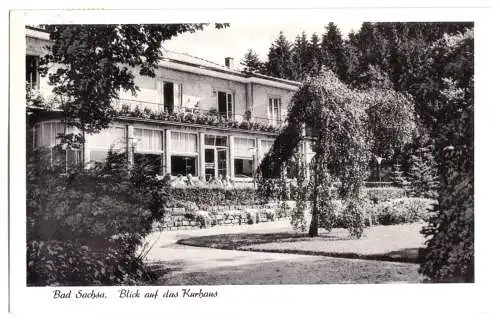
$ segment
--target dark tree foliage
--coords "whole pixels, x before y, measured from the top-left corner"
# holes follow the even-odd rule
[[[347,69],[346,60],[347,60],[345,50],[344,44],[341,33],[337,26],[332,22],[331,22],[325,27],[326,31],[322,37],[321,47],[321,51],[323,58],[323,63],[325,67],[334,71],[337,76],[340,80],[345,82]]]
[[[412,90],[418,109],[419,116],[428,129],[431,136],[435,143],[435,151],[439,172],[439,204],[437,208],[437,215],[431,218],[423,233],[430,238],[427,244],[427,257],[419,270],[434,282],[474,282],[474,107],[474,32],[470,30],[463,33],[446,36],[439,40],[429,49],[428,58],[419,81]]]
[[[323,62],[323,57],[322,57],[320,41],[319,37],[315,32],[311,37],[308,48],[308,53],[307,55],[309,58],[308,66],[307,67],[309,75],[314,76],[318,75],[321,69]]]
[[[293,45],[292,54],[292,71],[293,79],[299,81],[304,80],[309,73],[309,67],[311,60],[310,53],[310,46],[306,35],[304,31],[300,36],[297,36],[295,41]]]
[[[263,68],[263,64],[260,60],[258,56],[252,49],[248,49],[248,50],[245,54],[241,63],[244,67],[244,72],[247,73],[255,73],[255,72],[259,73],[261,72]]]
[[[438,197],[437,192],[439,184],[438,171],[437,164],[435,160],[435,148],[431,141],[424,138],[416,138],[414,146],[410,159],[410,165],[408,173],[411,184],[411,191],[412,195],[417,197],[434,198]]]
[[[267,75],[280,78],[289,79],[293,79],[292,67],[292,45],[286,38],[282,32],[280,32],[279,37],[274,41],[269,50],[268,55],[268,59],[265,66],[265,70]]]
[[[120,89],[134,93],[139,90],[134,81],[134,74],[138,71],[140,75],[154,77],[156,69],[161,58],[162,43],[182,33],[193,32],[203,29],[207,24],[177,24],[149,25],[145,24],[115,25],[78,25],[45,25],[44,28],[49,32],[52,43],[50,53],[42,59],[41,69],[44,74],[48,74],[49,82],[53,87],[53,91],[60,100],[60,107],[64,113],[65,120],[68,125],[74,125],[85,133],[98,132],[102,129],[106,128],[115,115],[111,102],[118,97]],[[215,24],[216,28],[222,28],[228,24]]]

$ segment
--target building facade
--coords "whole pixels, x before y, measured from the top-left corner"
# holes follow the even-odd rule
[[[293,95],[301,83],[257,74],[246,74],[234,69],[232,58],[227,57],[221,65],[193,56],[165,50],[154,79],[137,74],[135,81],[140,90],[135,97],[127,92],[120,92],[120,99],[114,103],[118,116],[109,128],[97,134],[85,135],[85,149],[67,151],[62,155],[52,152],[51,159],[61,159],[65,162],[83,162],[88,165],[104,161],[110,149],[117,152],[126,152],[131,163],[146,162],[153,166],[158,175],[186,176],[190,175],[201,180],[210,180],[216,177],[228,177],[236,181],[251,181],[259,163],[270,148],[277,134],[286,121],[287,109]],[[48,35],[40,29],[26,27],[26,84],[41,96],[45,102],[51,102],[52,91],[46,80],[37,73],[38,60],[46,53],[46,46],[50,44]],[[54,147],[58,144],[57,133],[68,133],[69,129],[61,122],[60,112],[41,110],[35,111],[39,115],[29,129],[33,149]],[[312,154],[310,142],[306,141],[300,148],[305,159],[310,160]]]

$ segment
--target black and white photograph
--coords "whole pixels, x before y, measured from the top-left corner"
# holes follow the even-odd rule
[[[23,289],[60,305],[81,300],[90,308],[90,302],[123,301],[126,307],[135,299],[153,298],[162,305],[183,300],[223,303],[234,289],[252,294],[256,306],[261,292],[276,286],[320,290],[340,297],[345,284],[354,287],[345,298],[369,289],[370,297],[378,302],[376,287],[391,287],[385,291],[402,302],[406,293],[391,288],[420,284],[429,301],[437,306],[435,287],[443,284],[473,288],[480,280],[476,263],[475,125],[476,29],[482,26],[474,19],[399,19],[357,15],[347,16],[318,14],[316,19],[267,20],[235,19],[225,14],[177,19],[101,19],[63,19],[61,14],[51,19],[37,19],[33,10],[12,39],[23,46],[15,58],[23,62],[25,79],[18,69],[15,86],[24,88],[22,106],[15,105],[17,120],[10,123],[22,136],[10,136],[9,147],[22,150],[24,159],[10,159],[11,168],[22,164],[23,176],[9,176],[25,189],[12,207],[25,209],[25,214],[9,213],[11,220],[25,230],[23,253],[10,251],[10,259],[23,257],[22,268],[17,264],[10,274],[22,274]],[[241,306],[254,306],[242,298]]]
[[[327,21],[313,25],[257,26],[234,23],[48,25],[26,26],[27,284],[31,286],[296,284],[474,282],[474,193],[473,179],[474,23],[468,22],[354,22],[349,30]],[[241,47],[241,52],[224,57],[227,37],[240,39],[229,47]],[[216,42],[217,48],[203,47]]]

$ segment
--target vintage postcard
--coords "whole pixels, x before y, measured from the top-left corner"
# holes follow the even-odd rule
[[[477,301],[468,296],[479,292],[475,246],[475,115],[477,29],[482,30],[481,10],[455,11],[448,17],[438,10],[412,12],[388,8],[386,15],[367,10],[235,10],[178,12],[173,10],[129,11],[12,11],[10,42],[10,193],[10,302],[10,312],[21,312],[27,301],[36,301],[38,309],[106,312],[111,308],[130,313],[142,310],[191,317],[219,312],[264,315],[253,311],[280,307],[284,315],[306,314],[307,307],[358,308],[402,310],[437,310],[444,282],[463,294],[462,299],[448,294],[456,307]],[[481,309],[488,312],[488,300]],[[303,313],[293,312],[302,305]]]

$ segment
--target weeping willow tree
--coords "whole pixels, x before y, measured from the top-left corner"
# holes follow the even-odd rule
[[[310,179],[312,184],[310,190],[299,189],[299,199],[311,200],[312,212],[309,233],[311,237],[317,236],[321,216],[332,207],[331,187],[334,182],[341,182],[337,194],[346,204],[347,212],[359,213],[360,189],[368,174],[368,164],[373,155],[388,158],[400,147],[409,141],[415,128],[413,105],[409,97],[391,90],[378,88],[362,91],[352,89],[338,80],[333,72],[323,70],[318,76],[306,79],[292,99],[287,118],[287,125],[278,135],[271,149],[258,167],[259,186],[268,180],[278,178],[282,175],[284,169],[299,145],[304,139],[304,127],[314,128],[316,132],[313,148],[315,155],[312,161]],[[351,222],[357,229],[356,237],[361,236],[363,221],[359,217]]]

